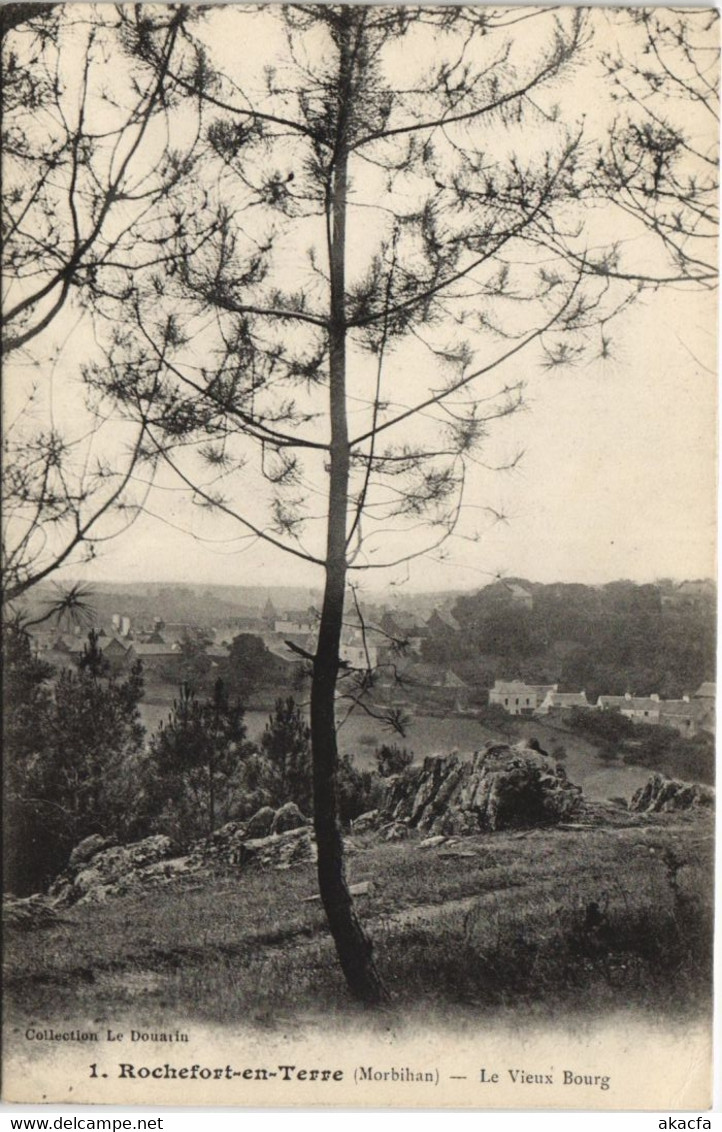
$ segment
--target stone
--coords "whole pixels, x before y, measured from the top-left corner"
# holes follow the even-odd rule
[[[115,843],[110,839],[106,838],[99,834],[92,834],[84,839],[73,849],[68,862],[69,868],[75,868],[91,859],[97,853]]]
[[[251,839],[261,838],[270,835],[272,826],[276,815],[274,809],[269,806],[263,806],[248,821],[246,827],[246,836]]]
[[[293,864],[316,861],[316,847],[311,837],[310,831],[306,826],[263,838],[246,840],[239,845],[239,865],[243,868],[251,866],[260,866],[280,868],[288,868]]]
[[[378,808],[367,812],[360,815],[350,823],[355,834],[371,830],[375,830],[378,826],[380,816]]]
[[[661,813],[680,811],[702,807],[710,807],[714,805],[715,792],[713,787],[697,783],[689,783],[667,777],[655,772],[645,784],[636,791],[629,803],[629,808],[632,812]]]
[[[376,887],[374,881],[364,881],[350,885],[348,890],[350,895],[353,897],[365,895],[370,895]],[[316,902],[321,900],[320,894],[315,894],[308,897],[304,898],[304,902]]]
[[[125,846],[116,845],[101,850],[83,862],[80,868],[69,866],[51,885],[49,895],[64,904],[103,902],[110,895],[114,896],[138,893],[144,890],[145,873],[149,867],[162,860],[172,857],[174,846],[170,838],[164,835],[155,835]]]
[[[301,828],[309,824],[309,819],[304,816],[297,805],[293,802],[287,802],[277,810],[273,819],[270,831],[271,834],[278,834]]]
[[[566,821],[580,811],[583,805],[581,788],[570,783],[562,766],[540,752],[527,747],[498,744],[476,752],[470,761],[465,761],[456,753],[444,756],[429,756],[420,764],[409,768],[389,782],[380,813],[387,821],[402,822],[428,835],[436,845],[449,836],[463,836],[482,831],[533,827]],[[387,827],[382,825],[381,836]]]
[[[53,901],[41,894],[34,894],[25,898],[18,898],[8,894],[3,897],[2,910],[2,921],[5,928],[14,929],[22,932],[53,927],[64,922],[57,912]]]
[[[395,821],[383,827],[380,831],[383,840],[388,842],[406,840],[409,835],[409,827],[405,823]]]

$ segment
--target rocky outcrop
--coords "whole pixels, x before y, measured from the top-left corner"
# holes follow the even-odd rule
[[[428,757],[418,766],[410,768],[390,782],[382,810],[386,821],[401,822],[412,828],[434,835],[457,835],[552,824],[569,820],[582,808],[582,790],[568,781],[564,768],[540,752],[524,747],[497,745],[475,753],[471,761],[464,761],[456,754]]]
[[[109,898],[143,894],[150,890],[221,869],[258,866],[286,869],[300,862],[315,860],[315,848],[308,820],[292,802],[276,810],[266,807],[259,811],[247,822],[230,822],[194,844],[187,855],[179,856],[170,838],[160,834],[129,845],[113,844],[96,835],[85,839],[72,853],[67,867],[55,880],[49,891],[50,905],[71,905],[103,902]],[[11,912],[17,922],[30,915],[22,908]]]
[[[311,820],[304,816],[294,802],[290,802],[275,810],[269,807],[263,807],[246,822],[230,822],[215,831],[212,835],[197,842],[191,848],[189,860],[194,867],[235,866],[252,862],[269,863],[270,859],[267,854],[257,854],[253,849],[249,852],[243,848],[249,844],[277,839],[283,834],[300,829],[307,830]],[[283,860],[279,860],[280,867],[286,867]]]
[[[267,836],[271,833],[271,829],[277,812],[271,806],[264,806],[251,817],[247,823],[247,836],[253,838],[258,838]]]
[[[41,894],[37,894],[24,898],[18,898],[8,894],[3,897],[2,910],[2,919],[4,928],[12,928],[19,931],[28,931],[51,927],[63,922],[57,911],[52,900]]]
[[[367,812],[360,815],[352,821],[352,827],[355,833],[361,833],[377,829],[381,820],[379,809],[375,809]]]
[[[293,802],[288,802],[277,810],[273,819],[270,831],[271,834],[279,834],[299,829],[309,824],[309,820],[301,812],[298,806]]]
[[[115,845],[88,856],[85,850],[78,857],[74,850],[67,867],[53,883],[49,891],[50,897],[60,904],[92,903],[105,901],[109,896],[121,896],[141,892],[157,883],[161,883],[185,864],[184,858],[171,860],[174,850],[173,842],[166,835],[156,835],[128,845]]]
[[[629,809],[634,812],[643,813],[665,813],[713,806],[715,794],[713,787],[697,783],[688,783],[670,778],[655,772],[647,782],[635,792],[629,804]]]
[[[73,850],[70,856],[68,864],[72,868],[76,868],[88,861],[96,854],[102,850],[116,843],[111,839],[105,837],[99,834],[92,834],[81,841]]]
[[[263,838],[246,840],[240,844],[238,864],[244,867],[256,865],[286,870],[297,863],[316,861],[316,847],[308,827],[304,826]]]
[[[223,866],[237,863],[239,852],[239,847],[242,841],[248,838],[248,823],[232,821],[225,824],[207,837],[200,839],[191,846],[188,857],[190,867],[194,869],[208,869],[218,866]],[[268,822],[263,826],[268,829]]]

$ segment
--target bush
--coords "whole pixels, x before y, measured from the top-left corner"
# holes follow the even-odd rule
[[[591,739],[610,745],[618,745],[622,740],[635,736],[635,724],[617,709],[607,710],[595,710],[587,708],[573,707],[569,715],[569,725],[570,729]]]
[[[619,751],[616,745],[612,743],[604,743],[598,750],[598,756],[601,761],[608,763],[617,760],[619,755]],[[624,761],[628,761],[626,754]]]
[[[385,778],[402,772],[412,763],[414,755],[405,748],[400,748],[396,743],[391,744],[384,744],[374,752],[374,756],[379,776]]]
[[[64,670],[51,687],[48,668],[33,657],[27,633],[18,625],[7,625],[3,634],[5,716],[4,725],[4,827],[13,834],[6,839],[4,869],[7,888],[21,896],[45,886],[65,864],[69,853],[78,842],[93,833],[128,838],[147,833],[149,764],[143,750],[144,731],[137,706],[143,694],[142,668],[139,663],[122,679],[108,675],[108,667],[97,648],[97,636],[91,633],[76,671]]]
[[[480,724],[505,732],[512,729],[515,717],[506,712],[501,704],[488,704],[482,707],[478,713],[478,719]]]
[[[338,782],[340,816],[343,823],[348,824],[361,814],[379,807],[384,791],[381,778],[374,770],[360,770],[356,768],[351,757],[347,754],[340,758]]]

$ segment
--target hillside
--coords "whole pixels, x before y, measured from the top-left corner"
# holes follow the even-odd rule
[[[713,822],[706,812],[643,816],[597,827],[532,829],[475,836],[425,847],[419,835],[401,843],[383,843],[372,833],[355,835],[349,846],[350,882],[369,882],[357,905],[374,939],[381,968],[393,995],[393,1010],[401,1016],[416,1009],[441,1013],[450,1022],[473,1013],[487,1021],[495,1015],[593,1015],[618,1008],[663,1015],[693,1015],[708,1002],[712,935]],[[32,933],[9,931],[6,941],[6,1008],[11,1046],[27,1018],[63,1018],[119,1026],[128,1018],[138,1028],[205,1022],[285,1027],[308,1013],[339,1016],[354,1011],[343,985],[316,893],[315,865],[307,861],[284,871],[234,867],[189,877],[148,893],[65,909],[59,922]]]

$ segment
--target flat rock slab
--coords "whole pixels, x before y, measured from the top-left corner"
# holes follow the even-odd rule
[[[353,884],[349,886],[349,892],[351,896],[359,896],[371,894],[374,890],[376,886],[373,881],[364,881]],[[304,902],[315,902],[321,899],[320,894],[315,894],[308,897],[304,898]]]

